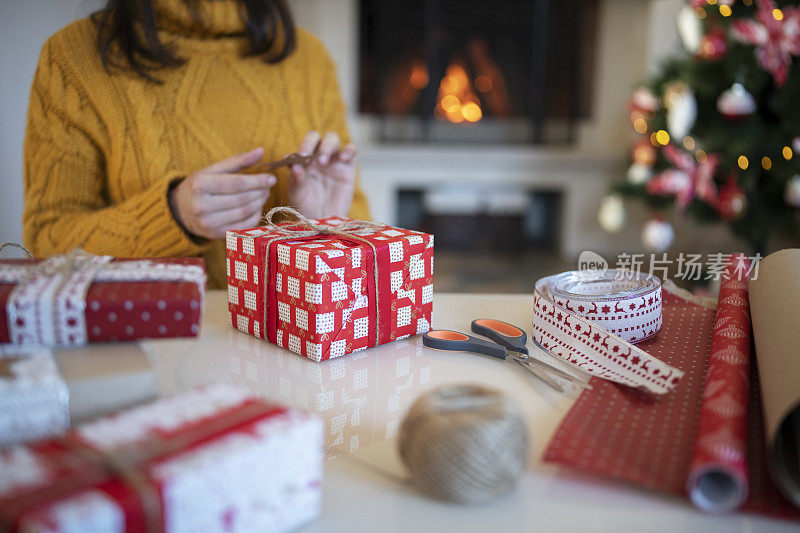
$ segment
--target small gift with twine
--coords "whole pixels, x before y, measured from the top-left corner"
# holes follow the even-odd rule
[[[15,243],[4,243],[0,250],[15,247],[29,255],[28,259],[0,259],[0,343],[31,346],[72,347],[94,342],[123,341],[151,338],[196,336],[199,331],[205,293],[206,274],[204,260],[196,258],[117,259],[109,256],[92,255],[78,248],[66,254],[40,259],[33,258],[27,249]]]
[[[433,304],[433,235],[376,223],[339,217],[310,220],[292,208],[278,207],[267,213],[264,227],[228,232],[226,236],[230,320],[233,327],[316,361],[325,360],[429,331]],[[273,221],[280,216],[292,221],[280,223]]]

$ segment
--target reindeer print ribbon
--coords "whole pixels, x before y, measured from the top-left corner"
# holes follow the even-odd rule
[[[672,390],[683,376],[683,372],[660,361],[632,344],[653,337],[662,328],[661,281],[653,275],[620,270],[597,271],[589,270],[563,273],[541,279],[535,284],[532,338],[555,356],[595,376],[658,394],[663,394]]]

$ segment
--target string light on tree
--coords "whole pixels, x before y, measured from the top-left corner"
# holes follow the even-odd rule
[[[749,165],[749,161],[748,158],[744,155],[740,155],[737,161],[739,168],[746,171]]]
[[[651,166],[655,163],[657,156],[656,150],[647,138],[642,138],[633,146],[632,157],[633,161],[640,164]]]

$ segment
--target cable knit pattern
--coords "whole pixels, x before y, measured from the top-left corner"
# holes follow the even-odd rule
[[[156,72],[163,84],[152,84],[129,73],[104,71],[96,48],[96,26],[86,18],[61,29],[44,44],[32,86],[25,143],[25,206],[23,219],[25,244],[37,257],[58,254],[80,247],[91,253],[121,257],[206,256],[210,287],[223,287],[226,282],[224,241],[202,242],[191,238],[175,223],[166,200],[170,182],[234,154],[263,145],[267,161],[295,151],[308,130],[337,132],[346,144],[349,140],[334,64],[320,42],[304,30],[298,30],[297,51],[279,64],[266,64],[261,58],[241,56],[247,45],[234,0],[201,1],[203,16],[199,24],[193,23],[181,0],[156,0],[161,35],[188,62],[180,68]],[[265,208],[288,204],[288,170],[282,168]],[[360,219],[370,218],[366,199],[358,185],[349,216]]]

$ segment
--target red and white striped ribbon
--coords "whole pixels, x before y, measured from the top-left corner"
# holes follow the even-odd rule
[[[671,391],[683,376],[683,372],[653,357],[633,344],[651,337],[661,329],[662,319],[661,282],[656,276],[620,270],[597,271],[588,270],[562,273],[539,280],[535,286],[532,337],[553,355],[593,375],[632,387],[641,388],[658,395]]]

